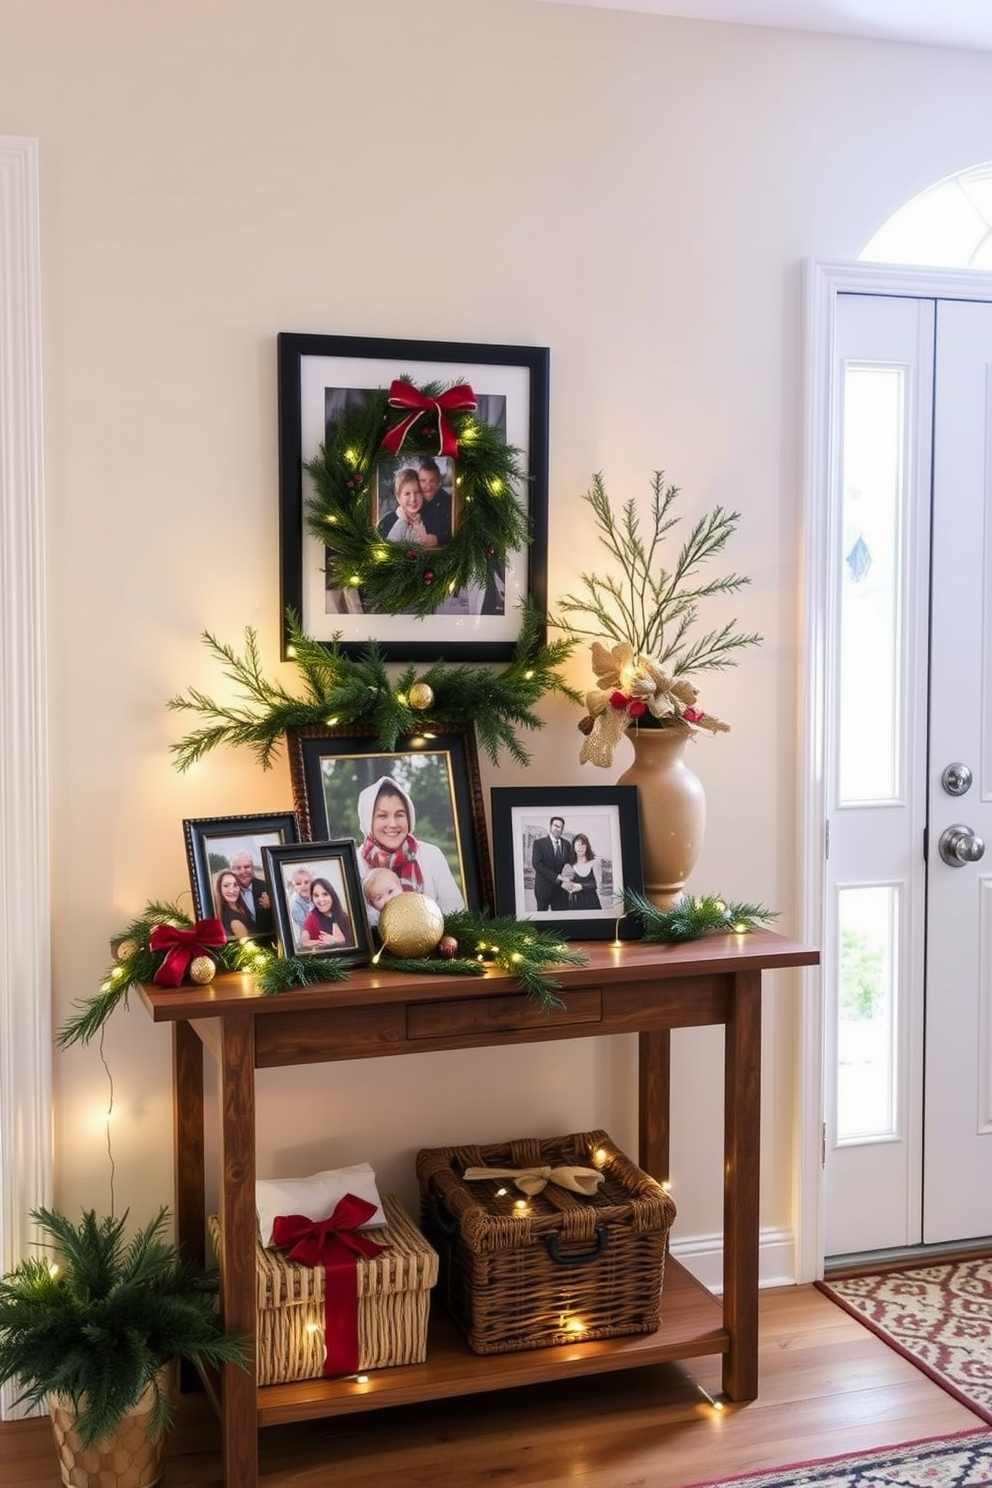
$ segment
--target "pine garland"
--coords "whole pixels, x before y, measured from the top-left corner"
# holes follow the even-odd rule
[[[546,1011],[563,1005],[545,968],[555,964],[585,964],[585,953],[569,949],[557,935],[509,917],[495,918],[483,912],[460,911],[445,918],[445,933],[454,936],[463,950],[470,947],[470,954],[448,960],[439,957],[400,958],[383,951],[376,964],[387,969],[439,975],[483,973],[486,964],[496,964],[517,978],[523,989]],[[56,1033],[56,1044],[63,1050],[77,1043],[86,1044],[96,1035],[119,1005],[129,1007],[128,992],[135,983],[152,980],[166,953],[150,950],[148,941],[155,926],[167,922],[186,929],[195,923],[175,902],[152,902],[112,940],[119,950],[94,996],[73,1002],[76,1011]],[[251,972],[263,994],[269,995],[299,987],[345,980],[351,969],[335,958],[302,956],[284,958],[257,942],[233,939],[211,952],[219,970]]]
[[[256,633],[246,626],[243,656],[205,631],[202,638],[245,701],[231,704],[219,702],[196,688],[168,700],[172,711],[192,713],[207,721],[170,746],[176,768],[183,773],[218,745],[249,747],[263,768],[268,769],[287,727],[321,724],[371,726],[382,749],[392,751],[402,733],[464,722],[474,726],[479,744],[495,764],[504,749],[517,764],[526,765],[531,758],[517,736],[520,729],[537,730],[544,724],[532,707],[545,693],[556,692],[577,703],[582,697],[565,683],[557,670],[575,647],[571,637],[548,643],[541,640],[541,615],[529,602],[521,608],[521,627],[512,660],[503,669],[436,662],[421,672],[409,665],[392,681],[379,648],[371,642],[355,657],[345,655],[336,641],[330,648],[306,636],[292,611],[286,613],[291,656],[303,687],[299,696],[263,676]],[[414,709],[409,700],[411,688],[418,682],[429,686],[434,700],[427,709]]]
[[[761,923],[776,919],[779,914],[760,905],[739,901],[726,901],[716,896],[685,896],[670,909],[664,910],[653,904],[642,894],[628,888],[623,893],[624,910],[640,919],[643,939],[646,943],[677,943],[699,938],[708,933],[717,931],[745,933],[753,930]]]
[[[384,539],[372,523],[372,487],[385,433],[401,416],[389,410],[387,390],[372,391],[365,407],[345,412],[337,421],[317,457],[303,465],[314,481],[315,494],[306,500],[306,527],[328,549],[327,574],[333,586],[360,588],[368,611],[393,615],[411,611],[421,616],[433,613],[448,594],[474,584],[484,586],[492,570],[505,564],[509,552],[526,546],[530,537],[527,513],[514,491],[527,480],[518,462],[521,451],[507,445],[498,431],[469,412],[452,412],[446,416],[457,439],[457,489],[460,517],[450,541],[436,549]],[[404,442],[399,459],[438,454],[436,423],[425,417],[417,420]],[[432,399],[445,391],[446,384],[433,382],[419,390]]]

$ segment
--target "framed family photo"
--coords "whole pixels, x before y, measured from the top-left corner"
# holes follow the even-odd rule
[[[216,917],[222,922],[228,940],[273,938],[275,928],[271,899],[264,875],[263,849],[298,842],[300,834],[298,819],[293,812],[256,815],[240,815],[201,819],[185,819],[183,825],[193,902],[198,919]]]
[[[496,787],[491,790],[497,913],[537,922],[578,938],[633,938],[639,933],[636,924],[624,916],[621,897],[625,889],[643,890],[637,787],[631,785],[586,788]]]
[[[546,610],[549,360],[548,348],[282,333],[278,337],[281,615],[291,608],[308,636],[353,652],[374,639],[388,660],[510,661],[521,627],[521,602],[528,597],[542,613]],[[514,494],[525,507],[530,540],[494,559],[485,576],[430,601],[432,611],[387,608],[356,583],[337,582],[328,570],[329,551],[308,526],[308,506],[316,492],[310,465],[335,433],[399,378],[417,387],[465,388],[472,398],[473,417],[492,431],[500,446],[515,450],[522,477]],[[385,441],[376,456],[373,472],[354,500],[369,503],[363,517],[383,543],[450,544],[467,518],[457,448],[415,449],[409,442],[387,452]]]
[[[329,726],[295,727],[287,730],[292,787],[304,838],[354,838],[369,920],[374,926],[386,895],[412,890],[426,894],[447,914],[466,908],[476,911],[492,905],[492,885],[476,745],[470,725],[430,734],[403,736],[393,750],[382,750],[373,734]]]
[[[369,960],[370,944],[368,917],[365,911],[354,840],[349,838],[263,848],[264,867],[272,904],[280,949],[284,957],[307,956],[331,957],[352,965]]]

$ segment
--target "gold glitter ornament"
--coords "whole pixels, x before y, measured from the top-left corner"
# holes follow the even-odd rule
[[[434,701],[434,693],[430,685],[424,682],[416,682],[410,687],[408,695],[410,706],[417,711],[425,711],[431,707]]]
[[[191,962],[189,968],[189,974],[192,981],[197,984],[204,985],[212,981],[216,970],[216,964],[210,956],[202,955],[194,958]]]
[[[124,939],[118,945],[116,949],[116,958],[118,962],[125,962],[133,958],[138,952],[140,948],[137,942],[132,939]]]
[[[383,946],[397,956],[414,957],[426,955],[436,947],[444,932],[444,919],[442,911],[434,901],[426,896],[415,892],[405,892],[387,901],[381,913],[378,927]]]

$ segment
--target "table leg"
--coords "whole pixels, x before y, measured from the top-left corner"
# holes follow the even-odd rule
[[[670,1179],[670,1066],[671,1032],[666,1029],[640,1033],[638,1070],[639,1084],[639,1165],[661,1183]]]
[[[734,975],[725,1034],[725,1116],[724,1245],[724,1320],[730,1334],[730,1347],[723,1364],[723,1389],[731,1400],[744,1401],[756,1398],[758,1391],[758,1321],[761,1029],[761,972],[745,971]]]
[[[188,1022],[174,1022],[173,1026],[174,1122],[175,1180],[174,1193],[177,1239],[184,1259],[202,1267],[205,1262],[204,1088],[202,1044]]]
[[[219,1078],[221,1190],[220,1211],[223,1251],[221,1294],[222,1313],[227,1331],[254,1335],[256,1323],[255,1235],[257,1227],[255,1203],[255,1120],[254,1019],[248,1014],[223,1018]],[[223,1475],[224,1488],[258,1488],[257,1395],[254,1366],[248,1372],[226,1364],[222,1373],[221,1420]]]

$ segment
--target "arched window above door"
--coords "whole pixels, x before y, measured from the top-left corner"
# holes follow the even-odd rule
[[[959,269],[992,270],[992,161],[962,171],[931,186],[898,209],[877,231],[859,256],[859,261]]]

